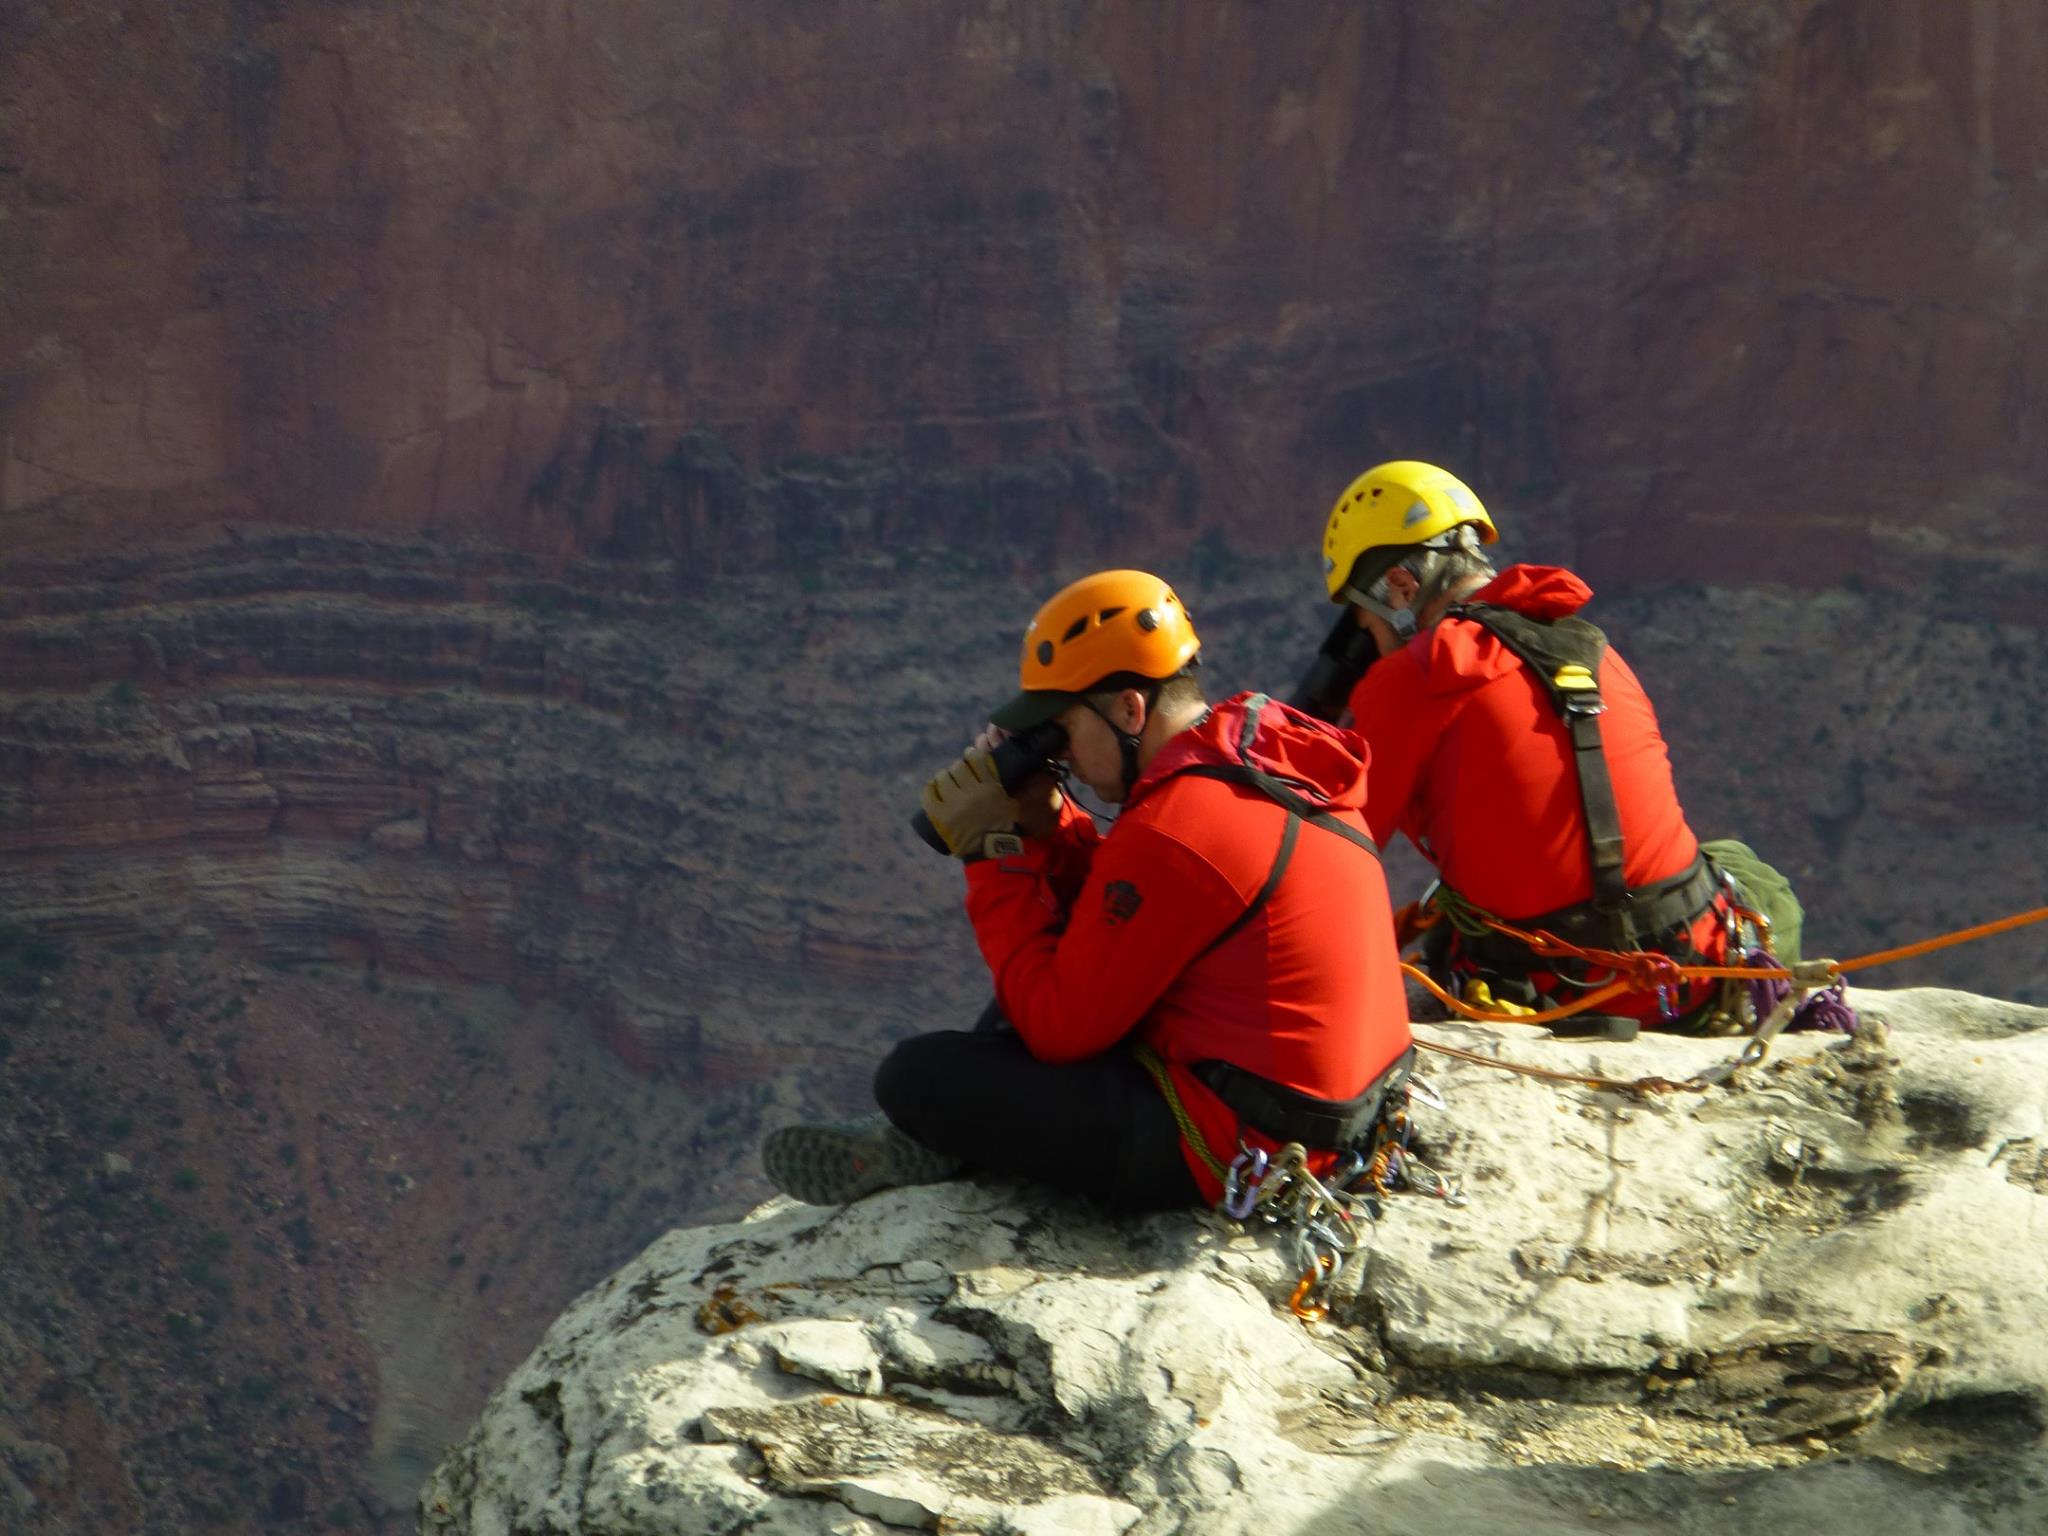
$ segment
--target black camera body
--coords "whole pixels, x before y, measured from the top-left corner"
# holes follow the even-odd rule
[[[1286,702],[1293,707],[1334,725],[1348,706],[1350,694],[1378,656],[1377,644],[1371,632],[1359,623],[1348,604],[1322,643],[1312,663]]]
[[[1006,737],[997,743],[990,753],[998,779],[1005,791],[1013,794],[1030,779],[1040,773],[1056,771],[1055,758],[1067,746],[1066,730],[1055,722],[1047,721]],[[925,843],[942,854],[951,851],[921,807],[911,818],[911,826]]]

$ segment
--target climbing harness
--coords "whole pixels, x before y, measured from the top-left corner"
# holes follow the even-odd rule
[[[1454,1208],[1466,1203],[1460,1187],[1414,1154],[1407,1105],[1411,1097],[1441,1110],[1443,1099],[1408,1070],[1413,1053],[1406,1054],[1367,1091],[1378,1100],[1374,1118],[1361,1137],[1341,1149],[1340,1159],[1324,1178],[1307,1168],[1308,1149],[1292,1140],[1271,1153],[1240,1140],[1237,1157],[1227,1167],[1210,1149],[1174,1086],[1164,1061],[1151,1046],[1137,1042],[1132,1051],[1159,1088],[1185,1141],[1223,1187],[1217,1212],[1240,1223],[1284,1227],[1297,1278],[1288,1307],[1307,1324],[1319,1321],[1328,1313],[1324,1298],[1369,1240],[1369,1223],[1378,1219],[1382,1202],[1395,1191],[1406,1190],[1441,1199]]]
[[[1363,1244],[1382,1199],[1395,1189],[1411,1189],[1463,1204],[1462,1194],[1410,1151],[1407,1111],[1413,1051],[1406,1052],[1361,1094],[1344,1101],[1321,1100],[1223,1061],[1196,1062],[1188,1070],[1235,1113],[1240,1123],[1283,1145],[1275,1155],[1240,1142],[1238,1156],[1227,1168],[1210,1148],[1175,1088],[1165,1063],[1151,1047],[1138,1042],[1133,1051],[1161,1092],[1184,1139],[1224,1190],[1217,1209],[1233,1219],[1286,1227],[1299,1276],[1289,1306],[1304,1321],[1317,1321],[1328,1309],[1318,1299],[1342,1273]],[[1205,955],[1245,928],[1269,902],[1290,866],[1303,824],[1329,831],[1377,859],[1379,850],[1370,837],[1251,761],[1251,750],[1268,697],[1257,694],[1248,700],[1234,763],[1196,763],[1177,772],[1247,787],[1279,805],[1287,813],[1279,845],[1265,880],[1250,901],[1202,950]],[[1339,1150],[1343,1156],[1329,1178],[1319,1178],[1307,1168],[1309,1146]]]
[[[1224,1174],[1224,1191],[1216,1209],[1230,1219],[1285,1229],[1297,1279],[1288,1301],[1291,1312],[1306,1323],[1320,1322],[1328,1313],[1327,1295],[1368,1243],[1386,1198],[1403,1189],[1439,1199],[1456,1208],[1467,1202],[1457,1184],[1425,1163],[1411,1149],[1412,1131],[1404,1105],[1381,1119],[1370,1142],[1348,1149],[1326,1177],[1319,1178],[1306,1167],[1306,1148],[1291,1141],[1272,1154],[1240,1142],[1239,1154]],[[1429,1101],[1442,1105],[1433,1090],[1424,1090]]]

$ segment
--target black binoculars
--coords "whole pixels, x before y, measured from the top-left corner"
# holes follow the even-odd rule
[[[998,779],[1005,791],[1013,794],[1026,782],[1039,773],[1056,771],[1055,758],[1067,745],[1067,732],[1056,722],[1047,721],[1006,737],[997,743],[990,753]],[[952,852],[921,807],[911,818],[911,826],[925,843],[940,853]]]

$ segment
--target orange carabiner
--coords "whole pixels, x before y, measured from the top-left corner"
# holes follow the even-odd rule
[[[1335,1261],[1330,1255],[1318,1255],[1313,1267],[1302,1274],[1290,1298],[1289,1307],[1295,1316],[1308,1324],[1321,1322],[1327,1317],[1328,1307],[1305,1300],[1309,1293],[1334,1267]]]

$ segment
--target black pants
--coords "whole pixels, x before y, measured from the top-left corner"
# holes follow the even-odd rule
[[[1204,1203],[1183,1157],[1178,1129],[1157,1086],[1141,1066],[1122,1049],[1067,1065],[1034,1060],[1015,1032],[1005,1031],[939,1032],[910,1038],[896,1046],[878,1068],[873,1086],[878,1104],[900,1129],[928,1147],[961,1157],[976,1172],[1031,1179],[1092,1197],[1115,1210],[1181,1209]]]

